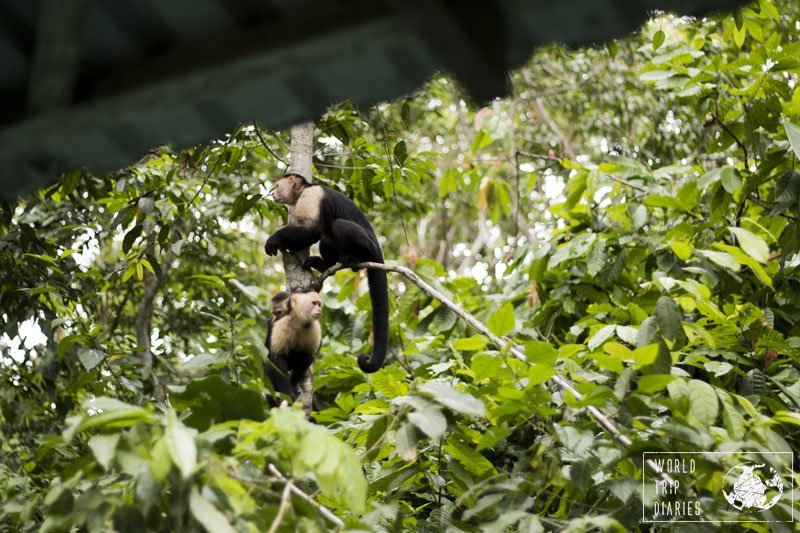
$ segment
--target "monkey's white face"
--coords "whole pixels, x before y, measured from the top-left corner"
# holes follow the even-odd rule
[[[294,205],[298,199],[303,190],[303,184],[301,179],[295,176],[291,175],[282,178],[276,182],[275,186],[271,194],[274,201],[278,203],[289,205]]]
[[[309,293],[296,294],[292,295],[292,308],[297,309],[298,313],[304,317],[314,320],[318,320],[321,316],[322,312],[322,302],[319,294],[315,292],[307,292]]]

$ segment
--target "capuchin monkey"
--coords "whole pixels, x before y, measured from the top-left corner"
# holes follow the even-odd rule
[[[369,261],[383,263],[383,255],[375,233],[363,212],[346,196],[336,191],[317,184],[310,184],[306,178],[297,174],[288,174],[276,182],[272,195],[274,201],[294,207],[295,222],[280,229],[267,240],[265,250],[268,255],[276,255],[279,250],[292,252],[307,248],[319,240],[320,256],[308,257],[305,267],[322,271],[340,262],[345,264]],[[388,285],[385,271],[368,268],[367,275],[372,306],[373,332],[373,346],[372,355],[362,354],[358,356],[358,366],[366,373],[372,373],[380,369],[385,359],[388,341]]]
[[[321,327],[319,321],[322,311],[322,303],[318,293],[312,291],[295,293],[280,292],[272,298],[273,317],[269,324],[266,343],[269,353],[269,362],[265,364],[265,373],[272,383],[275,391],[288,395],[293,400],[297,399],[297,386],[303,379],[319,350],[321,343]]]

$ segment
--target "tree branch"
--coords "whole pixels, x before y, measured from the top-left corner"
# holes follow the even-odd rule
[[[290,479],[283,475],[271,462],[268,466],[270,472],[281,481],[286,483],[291,486],[290,491],[313,506],[326,518],[335,524],[339,528],[344,527],[344,522],[325,506],[317,502],[304,492],[295,486]]]
[[[517,358],[527,364],[527,359],[524,352],[515,344],[511,341],[493,334],[483,323],[432,286],[420,278],[413,270],[402,266],[371,262],[363,262],[347,265],[337,264],[322,272],[319,277],[320,283],[325,279],[340,270],[350,268],[361,268],[376,269],[401,274],[415,285],[447,307],[466,322],[474,329],[487,337],[501,349],[508,348],[509,352]],[[630,447],[633,443],[629,437],[623,433],[617,425],[599,409],[590,405],[586,408],[599,424],[616,440],[626,448]],[[583,399],[583,394],[579,392],[569,380],[557,372],[551,379],[562,391],[570,393],[579,401]],[[658,475],[665,476],[652,460],[646,460],[647,465]]]

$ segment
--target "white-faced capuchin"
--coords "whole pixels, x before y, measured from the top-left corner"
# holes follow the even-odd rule
[[[295,222],[280,229],[267,240],[265,250],[268,255],[276,255],[278,251],[296,251],[306,248],[319,241],[321,257],[313,256],[306,261],[306,267],[322,271],[340,262],[345,264],[369,261],[383,263],[383,256],[377,237],[363,212],[346,196],[339,192],[317,184],[310,184],[305,177],[295,174],[288,174],[276,182],[272,195],[274,201],[294,207]],[[362,354],[358,356],[358,366],[366,373],[372,373],[380,369],[385,359],[388,341],[388,287],[385,270],[368,269],[367,275],[372,306],[373,332],[373,346],[372,355]]]
[[[321,327],[319,321],[322,311],[321,299],[318,293],[312,291],[293,293],[282,292],[275,295],[272,300],[273,317],[269,324],[266,343],[269,353],[269,362],[265,364],[265,373],[272,383],[275,391],[288,395],[293,400],[297,399],[297,386],[303,379],[319,350],[321,343]]]

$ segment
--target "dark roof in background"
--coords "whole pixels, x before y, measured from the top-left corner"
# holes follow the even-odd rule
[[[735,7],[741,0],[485,0],[479,3],[445,0],[0,0],[0,195],[8,199],[54,181],[64,170],[83,167],[97,174],[129,165],[153,146],[168,143],[181,148],[218,137],[245,121],[257,121],[267,128],[281,128],[319,115],[328,105],[349,98],[363,105],[411,93],[440,69],[452,72],[477,101],[503,95],[505,72],[521,65],[540,44],[558,42],[574,46],[601,42],[632,32],[656,9],[696,15]]]

